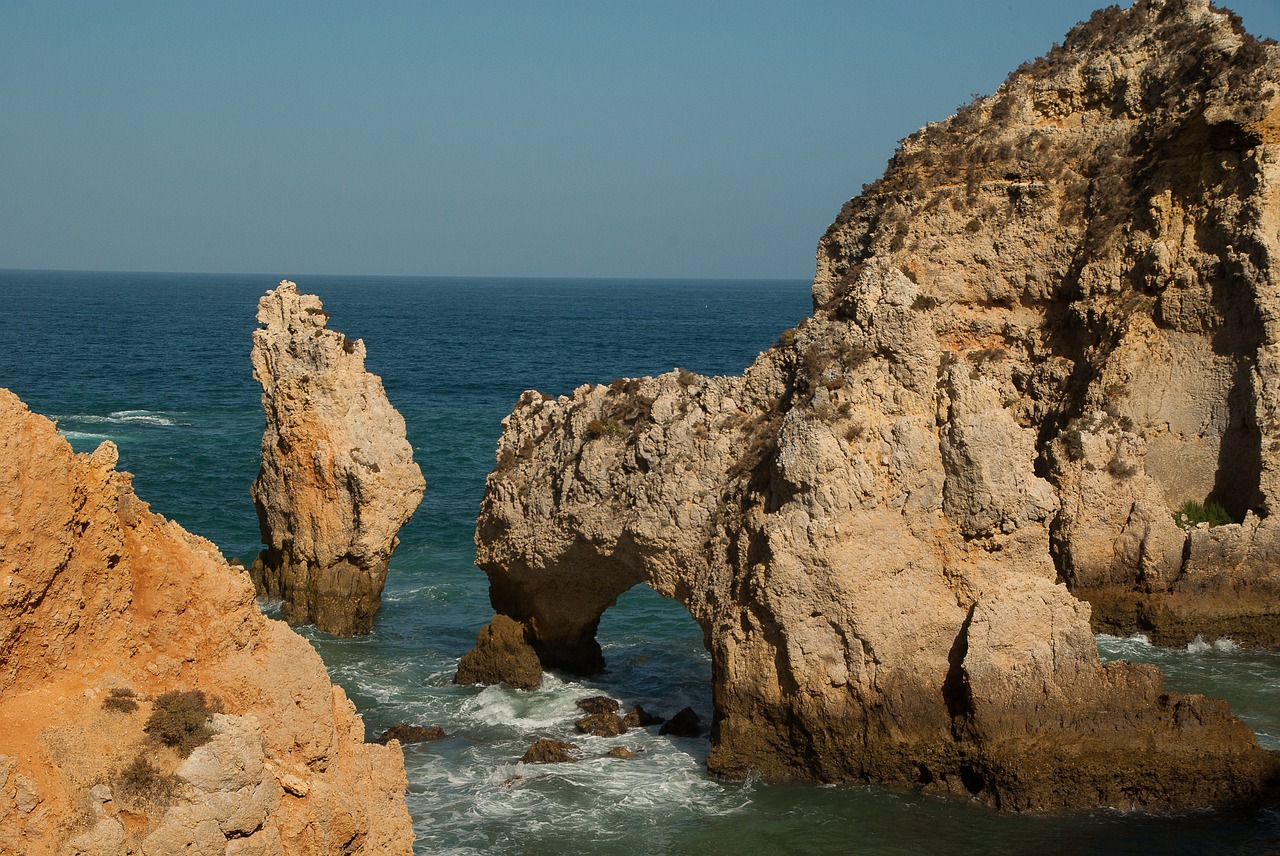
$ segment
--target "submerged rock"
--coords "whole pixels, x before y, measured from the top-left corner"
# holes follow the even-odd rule
[[[621,717],[612,712],[600,712],[591,714],[576,721],[574,726],[581,733],[602,737],[614,737],[626,733],[628,728]]]
[[[380,378],[364,370],[365,344],[325,327],[328,317],[316,296],[299,294],[294,283],[285,281],[260,299],[252,353],[254,376],[261,384],[266,426],[262,442],[262,466],[252,489],[265,548],[250,571],[260,595],[282,600],[285,618],[292,624],[314,624],[319,629],[342,637],[368,633],[378,607],[398,529],[414,514],[426,485],[406,439],[404,418],[388,403]]]
[[[610,749],[606,754],[607,757],[626,759],[636,757],[637,753],[629,748],[622,746],[617,746]]]
[[[641,582],[685,605],[703,629],[713,662],[714,720],[709,768],[718,775],[841,782],[877,781],[978,800],[1009,811],[1094,807],[1175,810],[1258,799],[1278,765],[1221,701],[1166,691],[1155,667],[1098,661],[1088,607],[1060,582],[1098,601],[1104,626],[1161,626],[1178,639],[1199,628],[1275,643],[1280,569],[1273,506],[1280,494],[1280,296],[1277,286],[1280,48],[1262,45],[1205,0],[1138,0],[1130,10],[1104,9],[1044,58],[1020,67],[997,92],[904,140],[884,177],[846,205],[819,245],[813,316],[784,334],[739,377],[701,377],[685,371],[578,388],[568,397],[525,392],[506,421],[475,534],[495,610],[526,628],[523,638],[545,666],[590,673],[604,665],[595,634],[601,614]],[[1220,500],[1244,524],[1182,532],[1170,514],[1185,498]]]
[[[700,717],[689,707],[685,707],[678,712],[670,719],[665,721],[659,731],[659,735],[669,735],[681,737],[697,737],[701,735]]]
[[[594,696],[576,700],[575,705],[585,713],[591,714],[604,713],[614,713],[621,707],[618,701],[606,696]]]
[[[410,854],[414,838],[404,799],[406,780],[400,750],[363,743],[364,727],[342,689],[332,684],[318,655],[307,641],[259,612],[248,576],[228,565],[214,545],[156,514],[133,493],[130,474],[116,471],[117,451],[108,441],[91,454],[76,454],[48,419],[32,414],[11,392],[0,390],[0,683],[0,853],[146,853],[211,852],[341,854],[361,840],[366,853]],[[187,724],[205,739],[185,758],[147,738],[148,721],[167,692],[195,688],[218,702]]]
[[[578,760],[574,754],[578,748],[575,744],[547,738],[541,738],[532,744],[520,760],[520,763],[531,764],[566,763]]]
[[[623,718],[624,724],[630,728],[641,728],[653,725],[659,725],[665,722],[663,718],[651,714],[639,705],[635,705]]]
[[[442,739],[445,735],[444,728],[437,726],[424,726],[402,723],[393,726],[381,735],[376,742],[380,744],[384,744],[393,739],[403,744],[425,742]]]

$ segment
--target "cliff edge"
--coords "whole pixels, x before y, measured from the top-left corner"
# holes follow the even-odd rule
[[[325,328],[328,318],[318,297],[298,293],[294,282],[284,281],[260,299],[252,352],[254,378],[263,386],[262,403],[266,419],[260,472],[252,488],[265,548],[250,570],[260,595],[282,600],[285,617],[292,624],[313,624],[321,630],[344,637],[370,632],[400,527],[409,520],[422,498],[425,483],[407,440],[404,420],[389,402],[379,378],[364,369],[365,344]]]
[[[229,566],[214,545],[154,513],[132,491],[130,474],[116,471],[116,447],[106,441],[92,454],[75,454],[48,419],[32,414],[14,394],[0,388],[0,731],[0,852],[112,856],[122,853],[293,854],[411,853],[413,834],[404,799],[406,780],[399,745],[365,745],[363,724],[341,689],[332,685],[315,650],[283,624],[260,614],[249,577]],[[185,703],[193,703],[198,714],[174,732]]]
[[[1277,578],[1271,509],[1280,443],[1276,275],[1279,51],[1246,35],[1234,17],[1198,0],[1139,0],[1130,10],[1103,9],[1045,57],[1016,70],[999,90],[905,140],[883,177],[846,205],[819,245],[813,316],[783,335],[739,377],[704,377],[685,371],[582,388],[558,399],[527,391],[507,418],[475,533],[500,628],[482,634],[471,662],[485,662],[491,681],[531,650],[544,666],[591,673],[604,665],[594,631],[619,594],[642,582],[685,605],[702,628],[712,659],[714,718],[709,769],[723,775],[838,782],[875,781],[975,799],[1009,811],[1105,806],[1162,811],[1256,800],[1277,781],[1277,761],[1221,701],[1166,691],[1154,666],[1099,662],[1087,604],[1068,592],[1099,593],[1104,627],[1162,629],[1165,640],[1227,628],[1256,642],[1276,642]],[[1172,515],[1185,499],[1220,501],[1243,522],[1185,532]],[[1204,613],[1183,627],[1159,617],[1185,598]]]

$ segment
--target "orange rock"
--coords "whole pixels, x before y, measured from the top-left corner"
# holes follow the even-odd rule
[[[404,799],[403,757],[397,748],[364,744],[364,725],[341,689],[331,684],[320,658],[305,640],[259,612],[248,575],[229,566],[213,544],[164,519],[133,494],[130,474],[116,471],[116,448],[106,441],[93,454],[76,454],[46,418],[32,414],[12,392],[0,389],[0,723],[0,852],[123,852],[125,847],[224,846],[233,835],[237,847],[298,854],[341,853],[352,839],[365,841],[366,852],[409,854],[414,838]],[[214,738],[186,759],[148,739],[143,729],[153,698],[169,689],[198,689],[220,700],[222,711],[209,722]],[[138,709],[103,706],[113,689],[133,689]],[[138,757],[150,777],[124,775]],[[92,824],[82,824],[88,806]]]

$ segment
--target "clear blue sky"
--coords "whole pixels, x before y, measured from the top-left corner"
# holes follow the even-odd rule
[[[844,201],[881,173],[897,141],[927,121],[942,119],[974,92],[990,93],[1020,61],[1039,55],[1100,3],[1080,0],[898,0],[894,2],[351,2],[10,2],[0,4],[0,267],[241,272],[523,276],[812,277],[815,243]],[[1280,0],[1238,0],[1232,5],[1255,35],[1280,37]]]

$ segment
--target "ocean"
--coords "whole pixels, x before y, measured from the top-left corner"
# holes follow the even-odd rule
[[[473,527],[503,418],[525,388],[566,395],[579,384],[686,368],[704,374],[738,373],[764,348],[811,311],[806,281],[425,278],[292,276],[302,291],[320,294],[335,329],[366,341],[368,369],[382,376],[391,403],[401,411],[428,484],[425,500],[401,536],[372,636],[342,641],[302,628],[363,715],[370,739],[397,722],[444,726],[445,739],[405,747],[410,806],[421,854],[1036,854],[1040,856],[1280,853],[1280,811],[1271,809],[1156,817],[1108,811],[1061,817],[1002,816],[978,807],[879,788],[721,781],[706,774],[707,738],[659,737],[655,728],[611,740],[574,735],[575,699],[603,693],[667,716],[687,705],[711,721],[710,664],[698,627],[679,605],[641,587],[628,592],[602,619],[599,635],[609,670],[591,681],[553,673],[536,692],[450,685],[457,662],[491,616],[485,576],[474,565]],[[157,511],[217,543],[227,557],[251,558],[261,546],[249,487],[256,474],[263,421],[248,358],[258,297],[282,276],[0,270],[0,382],[52,419],[77,450],[88,451],[107,438],[120,448],[120,467],[134,473],[137,493]],[[1270,748],[1280,748],[1280,654],[1243,650],[1226,640],[1209,640],[1176,650],[1154,648],[1140,638],[1099,637],[1103,655],[1158,663],[1170,688],[1224,696]],[[538,736],[572,740],[589,758],[574,764],[523,766],[516,761]],[[600,757],[618,743],[638,753],[632,760]]]

